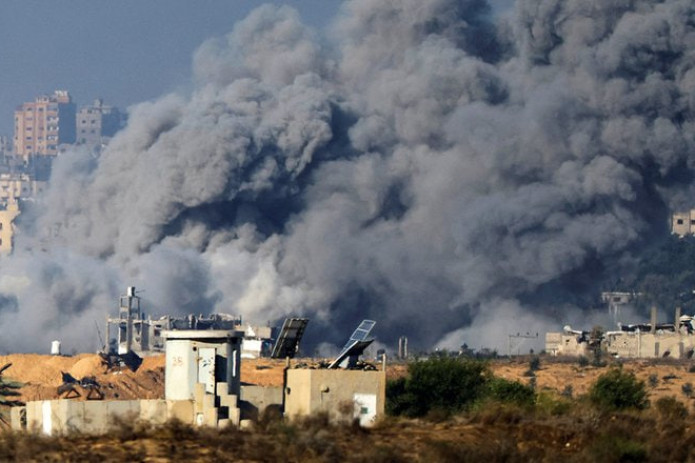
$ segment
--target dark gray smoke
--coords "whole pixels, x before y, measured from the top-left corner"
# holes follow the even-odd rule
[[[3,349],[38,350],[57,337],[80,348],[92,348],[89,326],[115,310],[116,297],[127,284],[143,288],[146,304],[153,313],[231,312],[262,323],[291,314],[311,316],[315,342],[341,342],[359,318],[377,319],[379,341],[392,346],[399,335],[409,335],[412,345],[454,347],[463,344],[503,348],[508,332],[545,330],[582,317],[581,307],[605,279],[632,264],[644,244],[666,233],[668,208],[690,206],[694,168],[695,11],[689,1],[567,0],[517,0],[513,14],[494,15],[484,0],[347,0],[328,39],[303,26],[294,9],[266,6],[254,11],[226,37],[204,43],[194,57],[195,90],[189,95],[172,94],[131,108],[129,123],[98,160],[83,152],[66,153],[57,163],[47,196],[35,215],[23,216],[16,255],[3,262],[1,273]]]

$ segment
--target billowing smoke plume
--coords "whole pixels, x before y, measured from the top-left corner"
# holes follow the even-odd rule
[[[291,314],[311,317],[315,342],[341,342],[359,318],[377,319],[379,342],[392,346],[399,335],[410,336],[411,345],[457,347],[463,343],[503,348],[507,332],[536,331],[563,324],[609,276],[630,266],[645,243],[665,233],[669,208],[691,206],[695,136],[695,14],[690,1],[584,0],[517,0],[513,12],[495,17],[485,0],[352,0],[345,3],[329,37],[318,37],[291,8],[266,6],[255,11],[226,37],[204,43],[194,57],[195,90],[189,95],[172,94],[131,108],[129,123],[99,158],[77,151],[63,155],[54,168],[50,189],[41,204],[22,216],[16,254],[3,261],[0,273],[2,349],[9,350],[39,349],[56,336],[80,349],[94,347],[90,327],[115,309],[116,297],[129,284],[144,289],[145,307],[156,314],[230,312],[261,323]]]

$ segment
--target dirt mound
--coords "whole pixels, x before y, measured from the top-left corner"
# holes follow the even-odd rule
[[[4,378],[22,384],[19,400],[25,401],[51,399],[59,398],[57,388],[63,383],[62,372],[68,373],[78,380],[88,376],[94,376],[99,384],[106,399],[162,398],[164,394],[164,355],[145,358],[137,371],[133,372],[125,368],[108,371],[100,356],[93,354],[82,354],[74,356],[52,356],[33,354],[13,354],[0,357],[0,365],[12,364],[4,373]],[[83,399],[87,392],[79,388],[77,390]]]

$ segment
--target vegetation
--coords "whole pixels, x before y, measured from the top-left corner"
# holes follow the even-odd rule
[[[312,462],[335,461],[355,462],[456,461],[565,461],[569,462],[672,461],[691,461],[695,455],[692,444],[695,440],[695,417],[688,414],[688,407],[674,396],[660,398],[647,407],[644,385],[630,373],[618,368],[611,368],[596,379],[588,396],[575,395],[570,386],[561,393],[540,387],[535,392],[528,385],[494,376],[488,363],[470,359],[464,360],[444,356],[410,364],[406,378],[389,383],[388,402],[411,406],[411,401],[429,387],[428,410],[405,408],[429,419],[388,416],[371,429],[363,429],[350,424],[334,425],[322,414],[296,421],[284,421],[279,414],[267,413],[250,430],[196,428],[174,420],[158,428],[134,420],[123,420],[106,436],[69,435],[60,438],[0,431],[0,461],[303,461]],[[440,394],[456,396],[461,405],[456,413],[441,410],[447,399]],[[622,394],[631,400],[616,403],[615,397]],[[427,372],[443,385],[435,385],[432,378],[424,378]],[[475,391],[456,392],[462,385]]]
[[[619,368],[614,367],[607,372],[600,376],[592,386],[589,395],[591,402],[601,409],[610,411],[615,410],[622,410],[631,408],[638,409],[644,409],[648,406],[647,393],[644,382],[638,380],[633,373],[627,372]]]
[[[465,409],[482,396],[486,384],[490,376],[486,364],[482,361],[470,359],[462,359],[442,356],[423,361],[409,363],[407,376],[391,382],[387,385],[387,413],[394,415],[402,415],[412,417],[424,416],[432,412],[447,415],[457,413]]]

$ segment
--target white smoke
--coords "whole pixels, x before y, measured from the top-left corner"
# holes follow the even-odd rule
[[[508,331],[535,332],[564,324],[573,301],[586,301],[604,278],[630,262],[644,240],[664,233],[668,206],[682,205],[692,190],[695,96],[695,38],[688,1],[517,0],[514,14],[494,16],[485,0],[346,0],[328,39],[304,26],[292,8],[264,6],[236,25],[228,36],[203,43],[193,59],[194,89],[190,95],[172,94],[131,108],[129,123],[98,159],[77,150],[58,159],[44,203],[22,216],[16,254],[0,263],[0,283],[4,350],[39,349],[57,336],[81,349],[93,347],[89,326],[114,310],[117,294],[128,284],[145,289],[146,310],[156,313],[231,312],[262,323],[292,314],[309,316],[316,331],[312,342],[341,342],[360,318],[375,318],[379,340],[392,346],[399,335],[409,335],[412,346],[432,347],[450,332],[444,343],[458,347],[469,334],[494,332],[496,318],[517,319],[516,324],[478,342],[503,350]]]

